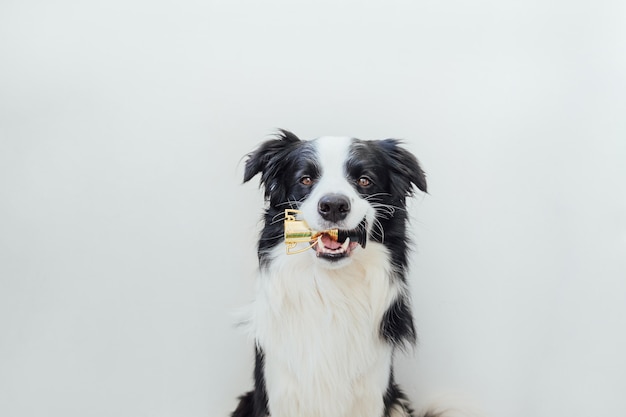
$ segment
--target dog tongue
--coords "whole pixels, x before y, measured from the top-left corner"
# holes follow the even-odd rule
[[[342,244],[330,238],[327,234],[323,234],[321,238],[323,245],[327,248],[333,250],[340,248]]]

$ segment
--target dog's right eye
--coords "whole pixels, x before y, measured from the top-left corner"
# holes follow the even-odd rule
[[[302,185],[309,186],[313,184],[313,179],[309,176],[302,176],[299,181]]]

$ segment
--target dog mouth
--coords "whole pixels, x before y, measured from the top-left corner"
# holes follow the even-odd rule
[[[349,257],[358,246],[365,248],[367,240],[367,228],[364,219],[355,230],[339,230],[335,233],[331,234],[326,232],[322,233],[314,240],[311,243],[316,252],[316,256],[327,260],[334,261],[344,258]]]
[[[335,240],[328,234],[325,233],[320,235],[315,242],[313,242],[317,257],[324,258],[330,260],[336,260],[350,256],[352,252],[359,244],[358,242],[352,242],[348,236],[343,243]]]

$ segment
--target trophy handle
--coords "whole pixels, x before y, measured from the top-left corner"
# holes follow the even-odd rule
[[[296,218],[297,214],[301,213],[301,210],[293,209],[285,209],[284,215],[285,215],[284,221],[296,221]]]
[[[310,245],[304,248],[298,249],[299,250],[295,250],[293,249],[297,246],[297,242],[286,242],[286,253],[289,255],[302,253],[312,248],[315,245]]]

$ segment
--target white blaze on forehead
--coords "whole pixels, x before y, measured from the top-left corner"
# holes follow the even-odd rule
[[[342,137],[327,136],[318,138],[314,141],[319,160],[319,164],[322,171],[321,173],[324,180],[329,179],[339,180],[346,178],[345,168],[345,164],[347,160],[352,139],[348,137]]]

